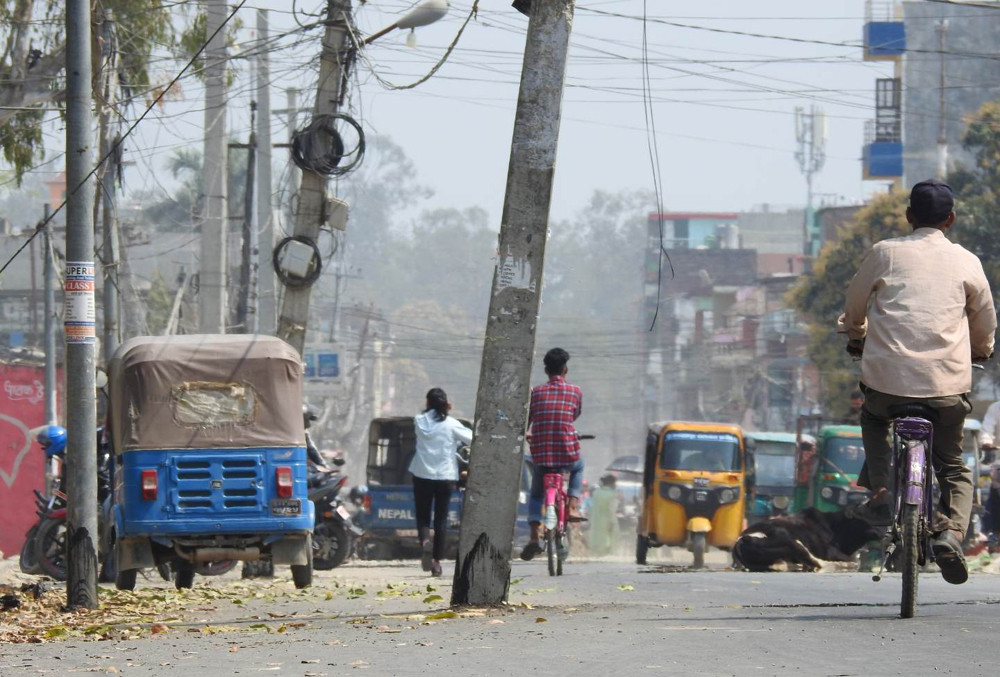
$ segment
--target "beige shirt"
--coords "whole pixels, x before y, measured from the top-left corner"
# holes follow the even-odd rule
[[[992,356],[997,321],[992,294],[978,257],[962,247],[947,240],[943,232],[935,228],[918,228],[910,235],[877,242],[863,262],[847,291],[845,311],[838,322],[839,330],[847,332],[851,339],[866,339],[862,364],[862,383],[875,390],[898,396],[924,398],[963,394],[972,390],[971,359]]]

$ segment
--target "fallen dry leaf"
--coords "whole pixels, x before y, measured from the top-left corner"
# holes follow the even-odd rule
[[[538,617],[535,619],[535,623],[542,623],[547,622],[547,619],[542,617]]]
[[[307,659],[301,660],[302,665],[303,664],[318,664],[321,660],[317,658],[318,659]]]
[[[455,618],[459,615],[453,611],[444,611],[434,614],[428,615],[427,617],[428,621]]]
[[[169,628],[165,624],[161,623],[154,623],[150,628],[151,634],[158,634],[162,633],[167,632]]]

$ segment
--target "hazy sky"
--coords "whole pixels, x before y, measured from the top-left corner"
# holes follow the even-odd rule
[[[855,45],[862,39],[864,2],[726,1],[676,2],[650,0],[646,28],[665,208],[683,210],[740,210],[762,203],[797,205],[805,201],[805,184],[795,159],[794,107],[818,105],[828,116],[827,162],[816,183],[817,191],[853,201],[882,186],[861,181],[860,159],[864,121],[873,116],[875,78],[889,74],[891,67],[861,61],[861,49],[721,33],[669,25],[664,22]],[[478,22],[471,23],[451,60],[433,80],[413,91],[387,91],[370,81],[362,87],[361,109],[367,126],[402,143],[441,205],[483,205],[496,218],[501,210],[526,21],[505,2],[482,2]],[[552,215],[569,217],[595,189],[651,188],[652,182],[642,98],[642,0],[595,0],[577,4],[563,113]],[[368,54],[375,69],[392,82],[407,82],[426,71],[455,33],[470,3],[454,3],[450,20],[419,31],[417,51],[402,47],[403,35],[394,35],[372,45]],[[390,16],[372,11],[370,5],[358,13],[359,25],[372,30],[390,22]],[[406,7],[406,2],[375,2],[380,8]]]
[[[828,117],[827,162],[816,182],[817,193],[855,202],[885,185],[861,181],[860,155],[865,120],[873,117],[875,78],[890,74],[891,66],[861,61],[864,0],[828,3],[788,0],[679,2],[648,0],[648,58],[666,210],[740,210],[764,203],[790,206],[805,203],[805,184],[795,159],[794,107],[819,105]],[[510,8],[508,0],[484,0],[450,59],[430,81],[411,91],[386,90],[374,76],[402,85],[426,73],[441,56],[470,11],[471,0],[459,0],[446,19],[417,31],[417,48],[406,47],[405,34],[397,31],[373,43],[358,64],[350,92],[350,111],[370,133],[387,135],[401,145],[418,168],[420,182],[434,190],[434,197],[414,208],[483,206],[496,221],[501,210],[527,18]],[[642,95],[642,0],[590,0],[576,5],[553,199],[553,217],[570,217],[595,190],[651,189],[652,181]],[[173,149],[186,146],[201,149],[203,91],[197,79],[184,78],[181,97],[154,111],[127,145],[126,189],[173,188],[163,163]],[[311,104],[321,27],[277,39],[272,56],[272,106],[282,108],[285,87],[300,86]],[[241,43],[252,45],[256,6],[271,9],[272,35],[297,27],[286,0],[250,0],[242,11]],[[254,93],[247,60],[236,60],[237,77],[231,93],[230,133],[243,138],[248,132],[247,106]],[[355,8],[358,27],[365,35],[391,23],[411,6],[409,0],[372,0]],[[64,143],[60,120],[54,118],[46,127],[50,159],[58,157]],[[172,59],[159,59],[153,76],[166,82],[180,66]],[[323,7],[322,0],[297,0],[302,24],[316,19],[302,13]],[[275,141],[285,140],[284,119],[275,115]],[[727,30],[800,40],[736,35]],[[276,164],[285,162],[285,151],[275,150]]]

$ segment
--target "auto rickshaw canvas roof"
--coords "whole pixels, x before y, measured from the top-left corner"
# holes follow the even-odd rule
[[[266,448],[304,446],[305,440],[302,413],[302,388],[303,366],[298,354],[289,344],[275,337],[260,335],[185,335],[157,337],[138,337],[124,341],[109,363],[110,415],[109,422],[114,453],[138,449]]]
[[[794,433],[778,432],[754,432],[744,432],[745,438],[751,438],[757,441],[766,442],[774,442],[796,444],[796,436]]]
[[[743,431],[738,425],[732,424],[708,422],[668,421],[661,421],[652,423],[648,425],[648,432],[658,436],[668,428],[671,430],[693,432],[722,433],[729,433],[741,437],[743,436]]]

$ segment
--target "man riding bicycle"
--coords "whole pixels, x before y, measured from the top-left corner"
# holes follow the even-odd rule
[[[553,348],[547,352],[543,360],[549,381],[532,389],[528,419],[529,433],[528,437],[533,465],[533,474],[529,504],[530,539],[521,552],[521,559],[528,561],[543,551],[540,541],[543,534],[542,524],[543,480],[545,472],[569,471],[570,475],[568,490],[569,500],[569,521],[582,521],[579,510],[584,466],[580,454],[580,444],[573,422],[580,416],[582,405],[582,393],[579,387],[567,383],[565,378],[569,353],[561,348]]]
[[[838,321],[838,330],[849,334],[848,353],[862,356],[860,386],[865,396],[860,416],[866,459],[857,484],[872,490],[871,499],[853,509],[853,514],[876,526],[889,526],[893,521],[890,490],[890,408],[897,404],[923,403],[938,413],[933,432],[933,462],[941,493],[932,546],[944,580],[954,584],[965,583],[968,573],[961,546],[970,519],[973,485],[971,473],[962,460],[963,423],[971,407],[968,397],[971,386],[971,363],[992,356],[997,322],[992,293],[978,257],[944,237],[956,219],[951,188],[940,180],[926,180],[913,186],[905,216],[913,228],[912,234],[875,243],[847,290],[845,312]]]

